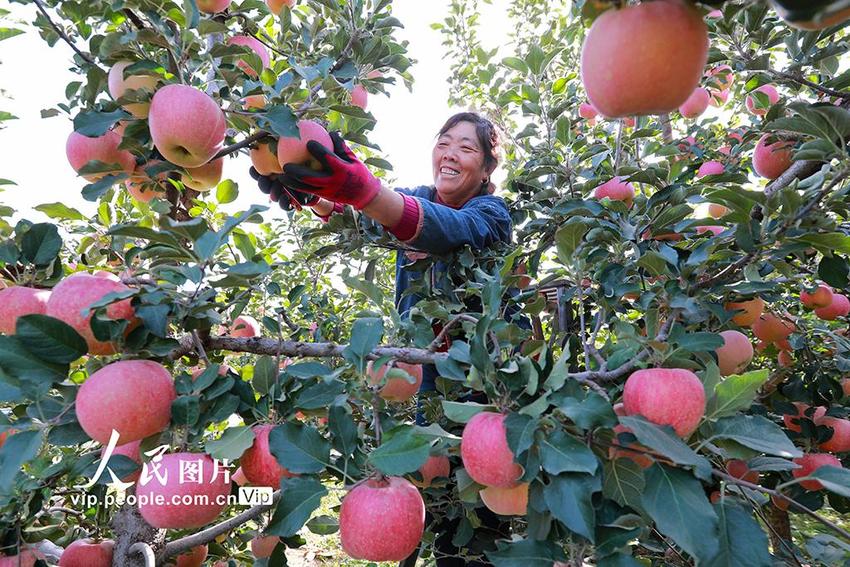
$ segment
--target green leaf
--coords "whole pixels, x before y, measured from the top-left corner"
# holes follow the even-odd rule
[[[333,446],[342,456],[346,458],[352,455],[357,448],[358,435],[357,426],[351,416],[342,406],[334,406],[330,408],[328,418],[328,426],[330,431],[333,436]]]
[[[300,139],[299,130],[297,126],[297,118],[291,109],[287,106],[278,105],[274,105],[266,108],[264,113],[257,113],[256,119],[259,126],[272,132],[280,137],[286,137]]]
[[[0,368],[12,376],[25,379],[29,381],[41,383],[42,387],[53,381],[61,381],[67,376],[68,366],[44,360],[40,357],[28,351],[20,341],[15,336],[0,336]]]
[[[339,531],[339,523],[336,517],[324,515],[320,515],[309,520],[306,525],[310,532],[319,535],[330,535]]]
[[[343,355],[346,359],[357,367],[359,372],[363,373],[365,370],[365,364],[366,356],[372,352],[379,343],[384,332],[383,320],[379,318],[360,318],[355,321],[352,327],[350,342],[343,351]]]
[[[558,229],[555,235],[555,240],[558,258],[564,263],[569,265],[573,263],[573,255],[589,228],[585,225],[583,220],[579,218],[574,218]]]
[[[338,380],[327,382],[323,380],[309,386],[300,392],[297,397],[295,402],[295,406],[301,409],[309,410],[329,407],[337,397],[345,394],[345,384]]]
[[[47,223],[33,224],[24,235],[21,242],[21,250],[24,258],[36,266],[44,266],[50,264],[58,255],[62,245],[62,240],[55,225]]]
[[[392,476],[397,476],[418,470],[427,461],[429,454],[430,440],[426,437],[416,435],[413,429],[408,426],[402,426],[395,430],[394,435],[392,431],[386,433],[392,436],[369,454],[369,462],[383,473]]]
[[[524,74],[528,74],[529,70],[524,60],[517,57],[507,57],[502,59],[502,63],[508,67]]]
[[[14,28],[0,27],[0,41],[5,40],[18,35],[25,33],[24,30]]]
[[[734,503],[732,499],[722,499],[714,505],[719,521],[719,552],[709,561],[705,563],[705,567],[726,567],[734,565],[736,567],[769,567],[774,564],[768,548],[768,538],[758,523],[752,516],[751,511]]]
[[[61,364],[68,364],[76,360],[88,352],[88,347],[84,338],[78,334],[76,330],[62,321],[45,315],[33,314],[17,318],[15,337],[31,352],[39,353],[39,357],[44,361]]]
[[[269,445],[270,451],[282,466],[293,473],[304,474],[313,474],[323,471],[330,458],[330,445],[314,427],[291,423],[286,423],[272,429],[269,435]]]
[[[818,277],[829,285],[841,289],[845,288],[850,280],[850,267],[848,264],[847,259],[837,254],[829,256],[823,256],[818,266]]]
[[[486,557],[494,567],[551,567],[555,561],[565,561],[566,557],[560,546],[550,541],[525,539],[511,542],[497,541],[497,551],[486,551]]]
[[[191,426],[197,423],[200,417],[200,397],[193,395],[189,396],[181,396],[172,402],[172,423],[178,425],[187,425]]]
[[[850,499],[850,470],[833,466],[822,466],[809,475],[810,478],[819,480],[825,489]]]
[[[562,412],[579,427],[588,431],[598,427],[612,427],[617,424],[617,417],[612,408],[611,403],[598,394],[590,392],[582,400],[572,397],[565,397],[559,406]]]
[[[216,200],[221,204],[231,203],[237,199],[239,194],[238,184],[229,179],[224,179],[216,186]]]
[[[252,386],[260,394],[265,395],[269,393],[277,380],[278,374],[278,366],[274,358],[270,356],[264,355],[257,359],[254,366],[254,371],[252,379]]]
[[[701,483],[695,478],[684,471],[667,467],[656,463],[646,472],[646,486],[641,499],[644,510],[652,518],[660,532],[668,536],[679,546],[697,559],[699,563],[713,558],[718,553],[718,518],[707,498]]]
[[[836,252],[844,254],[850,254],[850,237],[841,233],[812,233],[790,239],[790,241],[795,241],[809,244],[824,254],[829,256]]]
[[[125,111],[119,109],[112,112],[102,112],[96,111],[82,112],[74,118],[74,130],[81,135],[88,137],[98,137],[104,135],[118,121],[130,117]]]
[[[543,492],[546,505],[551,514],[569,530],[593,542],[595,537],[595,529],[596,519],[592,499],[593,493],[598,492],[601,488],[599,477],[581,474],[567,474],[552,477]]]
[[[620,416],[620,422],[631,430],[640,443],[662,454],[677,464],[694,466],[705,479],[710,476],[711,465],[708,460],[694,452],[691,448],[672,432],[671,428],[663,428],[651,423],[640,417],[628,416]]]
[[[266,533],[283,537],[290,537],[295,535],[304,525],[316,509],[320,506],[322,498],[328,494],[327,489],[317,480],[313,478],[294,477],[282,479],[280,485],[281,497],[270,522],[265,531]]]
[[[534,434],[539,424],[539,420],[530,416],[514,413],[510,413],[505,420],[506,434],[509,447],[516,457],[520,455],[530,448],[534,440]]]
[[[802,452],[797,448],[793,444],[780,427],[763,416],[749,416],[739,415],[733,417],[723,418],[716,422],[712,431],[711,439],[729,439],[752,449],[769,454],[787,458],[801,457]]]
[[[706,418],[712,420],[732,415],[749,407],[754,401],[759,389],[767,381],[769,374],[767,369],[749,372],[741,375],[731,375],[717,385],[714,395],[708,402],[706,410]]]
[[[42,444],[43,439],[41,430],[29,430],[18,432],[8,437],[0,450],[0,494],[9,494],[16,476],[21,473],[24,465],[35,458]]]
[[[67,220],[77,220],[81,221],[86,220],[86,217],[80,212],[77,209],[69,207],[62,203],[57,202],[57,203],[44,204],[36,206],[35,210],[39,211],[51,218],[55,218]]]
[[[582,472],[594,475],[598,467],[598,460],[589,447],[574,437],[561,430],[557,430],[542,439],[539,444],[539,448],[542,466],[549,473],[555,475],[565,472]]]
[[[631,459],[620,458],[605,462],[604,473],[603,494],[623,506],[628,506],[640,510],[640,499],[645,486],[644,471]]]
[[[496,408],[492,405],[480,404],[473,402],[453,402],[444,400],[441,402],[444,415],[451,421],[458,423],[466,423],[474,416],[482,411]]]
[[[205,442],[205,452],[215,459],[233,461],[239,458],[248,449],[253,445],[255,436],[251,428],[247,426],[238,426],[229,428],[224,431],[219,439]]]
[[[171,310],[169,305],[161,304],[163,305],[140,305],[135,309],[135,313],[143,322],[146,328],[154,335],[163,338],[168,338],[168,316]]]
[[[724,342],[722,337],[718,334],[705,332],[697,332],[683,335],[675,340],[678,346],[690,352],[712,352],[723,346]]]

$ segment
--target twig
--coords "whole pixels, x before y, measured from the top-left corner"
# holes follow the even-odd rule
[[[199,545],[211,542],[217,537],[228,532],[241,525],[258,517],[263,513],[271,509],[275,506],[281,495],[281,490],[276,490],[273,495],[271,504],[259,505],[253,507],[236,516],[191,535],[176,540],[166,544],[163,559],[181,553]]]
[[[198,333],[197,330],[193,330],[191,334],[196,351],[198,355],[204,362],[206,366],[210,366],[210,362],[208,358],[202,342]]]
[[[380,417],[380,412],[379,408],[380,404],[380,397],[376,387],[373,393],[372,400],[373,422],[373,427],[375,439],[375,446],[380,447],[382,440],[382,431]]]
[[[138,30],[146,29],[144,22],[129,8],[122,9],[122,11]]]
[[[50,25],[59,36],[64,41],[85,61],[91,65],[97,66],[94,60],[88,55],[82,52],[71,40],[68,36],[50,17],[46,10],[42,0],[33,0],[38,9],[47,20]]]
[[[239,150],[250,146],[254,143],[272,135],[272,134],[264,130],[260,130],[241,141],[221,149],[210,161],[213,161],[222,157],[226,156]]]
[[[433,352],[443,343],[448,332],[458,323],[462,321],[472,322],[477,324],[478,320],[470,315],[463,314],[459,314],[449,321],[441,330],[435,338],[430,344],[427,350]]]
[[[778,79],[784,80],[796,83],[800,85],[807,86],[815,90],[833,97],[844,99],[850,98],[850,92],[836,90],[823,86],[799,76],[790,73],[768,69],[767,73]]]
[[[601,309],[597,312],[595,325],[588,342],[590,351],[601,367],[599,368],[604,370],[607,366],[607,362],[596,347],[596,341],[604,321],[604,311]]]
[[[662,135],[663,141],[667,144],[673,143],[672,127],[669,114],[664,114],[659,116],[659,120],[661,124],[662,130]]]
[[[300,327],[292,322],[288,316],[286,311],[284,307],[280,305],[276,310],[281,319],[288,328],[294,332],[299,331]]]
[[[130,554],[139,553],[144,557],[145,563],[145,567],[156,567],[156,559],[152,547],[148,543],[139,541],[130,546],[129,551]]]

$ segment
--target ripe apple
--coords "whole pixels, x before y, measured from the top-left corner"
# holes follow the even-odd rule
[[[750,327],[757,321],[762,314],[764,309],[765,303],[761,298],[757,297],[752,299],[738,302],[728,302],[724,304],[725,311],[740,311],[732,317],[732,321],[736,324],[742,327]]]
[[[143,90],[150,94],[154,93],[159,77],[151,75],[130,75],[125,78],[124,74],[124,70],[134,63],[129,61],[121,61],[112,66],[108,74],[108,90],[113,99],[118,99],[122,97],[129,91],[134,91]],[[150,106],[150,102],[140,102],[123,104],[122,107],[136,118],[142,119],[147,118]]]
[[[793,159],[793,142],[787,141],[777,141],[768,144],[769,134],[764,134],[756,145],[753,157],[753,167],[756,173],[762,177],[772,180],[777,178],[791,166]]]
[[[208,455],[196,453],[173,453],[162,456],[158,469],[161,475],[167,475],[164,483],[154,473],[146,483],[144,476],[136,486],[136,493],[139,498],[139,510],[143,518],[154,527],[180,529],[200,527],[214,520],[226,506],[231,484],[225,481],[223,471],[217,471],[214,478],[214,462]],[[181,462],[184,468],[197,466],[201,469],[198,475],[190,481],[180,482]],[[164,503],[159,504],[154,500],[160,500]],[[205,496],[207,502],[202,502]]]
[[[826,426],[833,429],[832,437],[827,441],[818,445],[821,450],[835,453],[850,452],[850,420],[838,418],[830,416],[825,416],[815,421],[818,426]]]
[[[823,284],[819,284],[816,290],[810,293],[807,289],[801,290],[800,295],[801,302],[807,309],[814,309],[827,307],[833,302],[833,292],[832,288]]]
[[[270,147],[270,143],[264,142],[258,142],[257,145],[250,150],[250,155],[251,161],[255,169],[262,175],[270,175],[284,172],[278,161],[276,150]],[[276,144],[276,140],[271,143]]]
[[[800,433],[801,431],[800,418],[810,419],[816,423],[825,415],[827,408],[820,406],[816,407],[814,412],[807,415],[806,410],[808,410],[810,406],[801,402],[793,402],[793,404],[797,409],[797,415],[787,414],[783,415],[783,423],[788,430]]]
[[[115,343],[97,341],[91,328],[90,323],[93,312],[84,317],[81,312],[108,294],[130,289],[115,278],[106,278],[79,272],[67,277],[54,287],[47,303],[46,314],[63,321],[75,329],[87,342],[90,354],[101,355],[115,354],[116,350]],[[127,333],[140,323],[135,317],[130,298],[111,303],[106,309],[106,316],[112,320],[128,320]]]
[[[507,488],[495,487],[486,487],[479,491],[479,496],[486,507],[493,512],[500,515],[517,515],[524,516],[527,512],[529,483],[520,483],[515,486]]]
[[[188,551],[180,554],[174,558],[176,562],[175,567],[201,567],[208,554],[208,546],[204,544],[192,548]]]
[[[845,296],[841,294],[833,294],[831,303],[826,307],[821,308],[814,310],[817,317],[823,320],[834,320],[840,317],[844,317],[850,314],[850,300]]]
[[[379,396],[389,401],[402,402],[411,398],[417,393],[422,382],[423,376],[422,366],[418,364],[410,364],[402,362],[397,362],[393,365],[393,369],[401,370],[414,379],[413,383],[408,382],[405,377],[391,375],[384,386],[379,390]],[[376,385],[380,383],[389,369],[388,363],[384,365],[375,373],[371,360],[367,365],[366,374],[370,385]]]
[[[505,488],[515,486],[522,475],[522,467],[514,461],[514,456],[508,445],[504,422],[506,417],[503,413],[481,412],[472,417],[464,427],[461,443],[461,456],[466,471],[475,482],[487,486],[493,486]]]
[[[579,116],[587,120],[595,120],[598,114],[598,110],[591,104],[586,102],[580,104],[579,109]]]
[[[246,479],[254,486],[266,486],[279,489],[281,479],[296,476],[280,464],[275,456],[271,454],[269,447],[269,435],[275,424],[256,425],[253,429],[255,438],[251,447],[244,452],[240,460],[240,464]]]
[[[729,210],[728,208],[722,205],[711,203],[713,204],[709,204],[708,213],[712,218],[719,219],[728,214]]]
[[[218,13],[223,11],[229,7],[231,0],[197,0],[197,5],[200,12],[211,14]]]
[[[263,68],[270,68],[270,56],[268,50],[264,44],[257,39],[253,37],[245,35],[239,35],[228,38],[227,45],[237,45],[247,47],[259,56],[262,62]],[[257,77],[257,72],[244,60],[237,61],[237,66],[250,76]]]
[[[450,477],[450,463],[448,457],[444,455],[430,455],[426,461],[418,470],[424,480],[420,481],[411,481],[421,488],[426,488],[430,487],[434,479],[438,477]]]
[[[625,202],[628,207],[631,207],[636,193],[634,186],[628,182],[623,182],[620,177],[615,177],[610,180],[595,188],[593,194],[594,198],[600,200],[607,197],[612,200],[617,200]]]
[[[250,545],[253,555],[257,558],[267,558],[271,556],[275,548],[281,540],[278,536],[268,536],[264,537],[258,536],[251,540]]]
[[[746,107],[750,113],[759,116],[766,115],[770,107],[778,102],[780,98],[780,94],[774,86],[769,84],[761,86],[752,91],[762,93],[768,97],[769,103],[765,106],[759,103],[758,99],[752,94],[748,95],[745,102]]]
[[[768,312],[762,314],[756,322],[752,326],[753,333],[756,337],[769,343],[775,343],[788,338],[796,329],[794,323],[785,319]]]
[[[139,440],[164,430],[169,424],[171,417],[171,405],[177,396],[171,375],[162,365],[150,360],[122,360],[107,365],[92,374],[79,389],[76,400],[76,412],[81,427],[93,439],[103,444],[108,443],[113,428],[120,434],[119,441],[122,445]]]
[[[630,415],[640,415],[656,425],[670,425],[680,437],[687,438],[695,431],[704,414],[706,400],[702,383],[694,373],[685,369],[648,368],[633,372],[626,381],[623,394],[623,401],[626,412]]]
[[[351,104],[365,110],[368,104],[368,94],[365,88],[362,84],[357,84],[359,85],[355,85],[351,93]]]
[[[701,234],[709,232],[713,234],[711,235],[717,236],[724,232],[727,228],[723,226],[711,225],[704,225],[696,227],[696,233]]]
[[[691,94],[683,104],[679,107],[679,111],[683,117],[691,119],[697,118],[703,114],[709,106],[711,98],[709,91],[701,87],[697,87]]]
[[[125,181],[125,186],[129,193],[133,197],[138,201],[147,203],[156,197],[164,197],[165,193],[165,187],[157,180],[151,179],[143,167],[137,167],[132,176]],[[161,178],[167,177],[167,173],[156,177]]]
[[[709,42],[707,28],[699,11],[689,2],[681,0],[660,0],[606,11],[595,20],[585,39],[581,56],[581,75],[589,100],[603,115],[614,118],[636,115],[651,115],[669,113],[681,106],[699,85],[707,59]]]
[[[88,137],[73,131],[69,136],[66,143],[66,156],[73,169],[78,172],[88,163],[92,161],[99,161],[105,164],[117,166],[101,172],[84,174],[83,178],[91,182],[96,181],[107,175],[125,173],[131,176],[136,166],[135,157],[129,151],[118,149],[123,137],[113,129],[98,137]]]
[[[720,162],[716,161],[707,161],[702,164],[699,169],[697,173],[697,177],[700,178],[710,175],[722,175],[725,171],[724,165]]]
[[[0,333],[14,336],[18,317],[33,314],[46,314],[48,300],[51,294],[50,290],[44,290],[21,286],[13,286],[0,290]]]
[[[794,463],[800,465],[800,468],[792,470],[792,476],[795,478],[802,478],[808,476],[823,466],[831,466],[839,468],[843,468],[840,460],[833,455],[825,453],[807,453],[801,457],[793,459]],[[817,491],[823,489],[822,483],[815,480],[800,481],[800,485],[804,488],[811,491]]]
[[[58,567],[111,567],[113,559],[113,553],[114,541],[109,539],[97,541],[89,538],[74,541],[66,547],[59,560]]]
[[[247,315],[239,315],[233,322],[228,333],[229,336],[236,338],[243,338],[256,337],[260,335],[260,325],[258,321],[252,317]]]
[[[790,505],[790,501],[783,498],[780,498],[774,495],[771,495],[771,502],[773,506],[780,510],[785,511],[789,509]]]
[[[266,0],[266,3],[273,14],[279,15],[283,7],[286,6],[290,8],[295,4],[295,0]]]
[[[403,561],[419,546],[424,530],[425,508],[420,492],[408,481],[399,477],[386,477],[379,479],[374,478],[357,485],[343,498],[339,518],[341,544],[345,552],[352,558],[370,561]]]
[[[316,122],[305,120],[298,121],[299,134],[300,138],[290,137],[280,137],[278,141],[277,154],[280,166],[289,163],[302,164],[316,160],[311,156],[306,147],[307,142],[314,140],[320,143],[330,149],[334,147],[331,139],[325,128]]]
[[[732,67],[724,64],[724,65],[715,66],[706,74],[709,85],[711,88],[717,91],[728,91],[732,86],[734,82],[734,75]]]
[[[140,465],[142,464],[140,451],[141,439],[121,445],[118,445],[113,449],[112,456],[121,455],[125,456],[129,458]],[[120,479],[125,482],[137,481],[141,473],[141,467],[139,470]],[[101,456],[102,458],[106,451],[106,445],[104,445],[101,450]]]
[[[199,192],[205,192],[217,186],[221,180],[223,171],[224,158],[220,158],[195,168],[185,168],[186,173],[182,177],[182,181],[185,186]]]
[[[152,100],[149,116],[150,133],[154,144],[165,159],[182,167],[192,168],[201,166],[209,162],[222,147],[225,138],[226,120],[221,108],[209,95],[191,86],[176,84],[171,84],[158,89]]]
[[[258,95],[252,95],[246,96],[243,100],[243,110],[250,110],[254,109],[259,110],[264,109],[267,105],[267,103],[265,95],[260,94]]]
[[[41,553],[33,549],[21,549],[19,554],[13,555],[0,556],[0,567],[33,567],[37,560],[41,559],[45,559]],[[15,550],[7,550],[11,552]]]
[[[741,373],[750,363],[754,355],[754,350],[747,336],[735,330],[721,331],[720,336],[725,340],[724,345],[715,350],[718,360],[718,364],[721,376],[727,376]]]
[[[842,389],[845,397],[846,397],[850,396],[850,378],[843,378],[840,383],[841,383]]]
[[[235,472],[231,476],[231,481],[239,486],[243,486],[250,485],[249,481],[245,476],[242,467],[238,467]]]
[[[755,484],[759,483],[760,476],[759,472],[750,470],[746,461],[735,459],[730,459],[725,464],[728,474],[741,480]]]

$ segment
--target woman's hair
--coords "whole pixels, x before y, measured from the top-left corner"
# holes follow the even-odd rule
[[[479,143],[484,154],[484,167],[489,170],[495,169],[500,160],[500,137],[497,129],[491,121],[479,114],[474,112],[460,112],[450,117],[441,128],[438,133],[438,137],[444,134],[460,122],[468,122],[474,125]]]

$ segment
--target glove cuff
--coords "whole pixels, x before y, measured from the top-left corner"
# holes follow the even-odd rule
[[[378,195],[381,189],[381,181],[369,173],[369,178],[368,182],[364,184],[358,194],[352,198],[350,204],[358,210],[361,210],[370,204]]]

